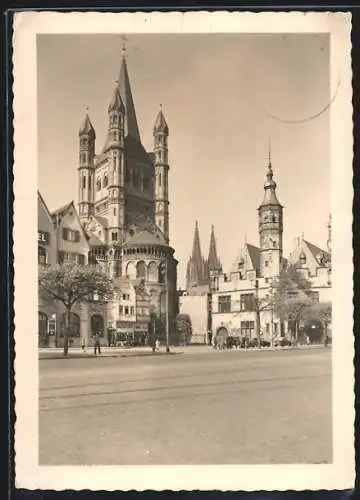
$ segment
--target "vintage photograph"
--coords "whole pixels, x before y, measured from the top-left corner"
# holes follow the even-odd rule
[[[334,465],[334,402],[335,352],[341,343],[336,336],[352,335],[351,316],[348,331],[339,331],[336,319],[336,265],[352,267],[351,258],[334,259],[333,243],[340,235],[333,195],[334,181],[332,151],[332,113],[344,79],[333,63],[331,33],[324,30],[305,32],[173,32],[132,33],[122,28],[117,32],[36,32],[36,167],[37,231],[36,300],[34,340],[37,366],[37,458],[39,466],[302,466]]]

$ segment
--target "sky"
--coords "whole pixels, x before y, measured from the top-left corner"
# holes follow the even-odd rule
[[[262,200],[270,142],[272,162],[278,198],[284,209],[284,256],[288,255],[295,245],[295,239],[303,233],[306,239],[324,249],[327,238],[327,224],[330,211],[330,181],[329,108],[314,118],[330,101],[329,41],[326,35],[306,34],[271,34],[139,35],[126,35],[126,56],[141,138],[146,150],[151,151],[153,147],[152,128],[161,103],[169,128],[169,161],[170,241],[178,261],[178,285],[185,286],[186,263],[191,252],[195,221],[198,221],[203,255],[208,255],[211,227],[214,223],[218,252],[225,272],[230,268],[244,242],[259,245],[257,209]],[[121,35],[37,35],[38,67],[38,183],[40,192],[51,211],[73,199],[77,203],[78,181],[78,131],[87,108],[96,132],[96,151],[102,149],[107,129],[107,110],[119,72],[123,41]]]

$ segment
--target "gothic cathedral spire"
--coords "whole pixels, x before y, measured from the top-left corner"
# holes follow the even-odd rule
[[[276,183],[273,178],[273,172],[271,158],[271,150],[269,146],[269,154],[266,178],[264,185],[264,195],[262,203],[258,210],[260,245],[260,276],[267,278],[275,277],[279,275],[281,267],[283,245],[282,241],[283,229],[283,207],[279,202],[276,195]]]
[[[212,225],[211,228],[211,232],[209,250],[208,258],[207,263],[207,269],[209,273],[214,272],[221,272],[222,268],[222,266],[218,257],[217,252],[216,241],[214,229],[214,225]]]
[[[202,255],[200,243],[200,237],[199,232],[198,221],[196,221],[195,226],[193,242],[192,253],[187,266],[187,289],[189,293],[194,285],[195,286],[203,285],[207,278],[205,275],[205,263]]]

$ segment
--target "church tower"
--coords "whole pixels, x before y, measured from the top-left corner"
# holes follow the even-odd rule
[[[79,165],[78,169],[79,175],[79,212],[80,220],[83,221],[87,220],[89,216],[94,213],[94,167],[95,145],[96,134],[88,114],[87,113],[84,122],[79,131]]]
[[[108,177],[107,181],[108,203],[108,225],[109,243],[114,245],[122,243],[124,238],[124,223],[125,211],[124,188],[124,122],[125,108],[118,89],[116,87],[113,96],[108,108],[108,137],[106,151],[108,159]]]
[[[210,278],[218,275],[222,273],[222,266],[217,254],[216,240],[215,236],[214,225],[211,226],[211,231],[209,251],[208,259],[206,264],[208,276]]]
[[[265,183],[264,186],[264,197],[262,203],[258,209],[259,230],[260,242],[260,273],[261,277],[268,278],[274,277],[279,275],[281,269],[281,265],[283,249],[283,207],[279,202],[276,195],[276,183],[273,179],[273,173],[271,159],[271,151],[269,147],[269,157]]]
[[[168,174],[169,170],[168,159],[168,140],[169,130],[162,109],[160,109],[153,128],[154,144],[155,183],[155,224],[160,228],[164,235],[166,243],[169,243],[169,211],[168,188]]]

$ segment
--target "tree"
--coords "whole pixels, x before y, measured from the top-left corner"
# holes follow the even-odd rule
[[[256,317],[256,326],[257,344],[258,348],[261,348],[261,332],[260,315],[262,311],[270,309],[273,305],[272,297],[259,298],[258,294],[258,290],[256,288],[256,293],[253,300],[253,310],[255,311]]]
[[[93,301],[96,294],[99,301],[105,301],[112,295],[112,283],[108,276],[100,268],[93,266],[83,266],[73,263],[63,263],[54,267],[44,269],[40,272],[38,282],[39,286],[39,290],[48,300],[60,302],[66,307],[66,325],[64,335],[64,355],[68,355],[68,344],[71,321],[72,310],[75,304]]]
[[[175,328],[177,333],[183,333],[184,343],[188,344],[190,340],[192,335],[192,324],[190,316],[187,314],[178,314],[176,317],[175,324]]]
[[[274,286],[273,305],[275,311],[281,319],[285,319],[294,323],[294,328],[292,334],[294,343],[296,346],[298,339],[298,335],[301,317],[303,310],[313,304],[310,293],[311,291],[311,284],[303,275],[300,270],[293,266],[289,266],[282,270],[279,277]]]

